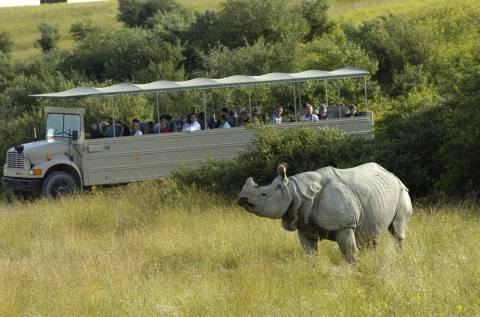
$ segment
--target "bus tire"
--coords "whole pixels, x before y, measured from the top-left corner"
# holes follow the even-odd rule
[[[66,172],[60,171],[55,171],[46,177],[42,184],[42,196],[49,199],[53,199],[66,196],[71,196],[77,191],[79,187],[74,177],[70,174]]]

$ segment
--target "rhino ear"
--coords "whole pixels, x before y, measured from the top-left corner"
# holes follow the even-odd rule
[[[286,184],[288,181],[288,179],[286,173],[288,166],[288,164],[286,163],[280,163],[277,167],[277,172],[278,174],[282,179]]]
[[[297,193],[296,191],[291,191],[292,193],[292,201],[287,211],[283,217],[282,218],[282,226],[288,231],[295,231],[297,228],[297,224],[299,217],[299,210],[302,204],[301,198],[300,197]]]

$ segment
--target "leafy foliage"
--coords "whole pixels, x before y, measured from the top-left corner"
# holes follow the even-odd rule
[[[118,19],[123,22],[129,27],[146,26],[149,24],[149,19],[155,16],[159,12],[163,13],[172,11],[181,7],[173,0],[119,0],[119,10]]]
[[[13,46],[13,42],[7,32],[3,31],[0,31],[0,53],[6,54],[11,52]]]
[[[45,23],[41,23],[38,28],[40,33],[40,37],[37,42],[41,49],[45,52],[49,51],[56,47],[58,41],[60,37],[59,33],[58,28],[55,27],[51,25]]]
[[[181,183],[188,185],[193,184],[214,192],[233,194],[239,191],[245,180],[254,174],[257,182],[265,184],[270,182],[275,176],[275,169],[278,164],[284,162],[289,164],[289,176],[302,172],[317,169],[324,166],[345,167],[350,167],[373,160],[373,141],[350,136],[336,130],[330,129],[316,130],[303,126],[288,129],[286,132],[271,126],[262,128],[257,130],[255,139],[251,147],[236,158],[225,161],[210,161],[198,170],[194,170],[184,167],[175,172],[174,177]]]

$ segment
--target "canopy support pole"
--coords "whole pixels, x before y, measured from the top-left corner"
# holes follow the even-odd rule
[[[116,136],[116,128],[115,113],[114,98],[115,97],[111,96],[112,110],[112,121],[113,135],[114,139]]]
[[[294,104],[294,110],[295,122],[298,121],[297,113],[296,94],[295,83],[293,83]]]
[[[327,108],[328,108],[328,84],[327,79],[324,79],[325,91],[325,100]]]
[[[299,93],[298,91],[299,98],[298,96],[299,101],[299,105],[300,109],[302,107],[301,92],[301,83],[299,83]]]
[[[156,97],[156,102],[157,118],[157,123],[159,126],[160,128],[160,118],[159,103],[159,95],[157,92]]]
[[[368,106],[367,91],[367,80],[365,75],[364,77],[364,88],[365,100],[365,104],[366,110],[368,113]]]
[[[251,116],[252,113],[252,107],[251,96],[251,92],[250,89],[248,93],[249,105],[249,110]]]
[[[338,115],[340,119],[342,116],[340,106],[341,101],[340,86],[339,84],[340,80],[338,79],[336,83],[337,89],[337,95],[338,101],[337,103]]]
[[[206,96],[207,92],[204,93],[203,103],[204,119],[204,130],[208,129],[207,128],[207,98]]]

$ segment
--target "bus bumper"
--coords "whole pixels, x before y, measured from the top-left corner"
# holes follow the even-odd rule
[[[42,179],[34,179],[22,178],[6,177],[2,177],[2,186],[5,187],[10,188],[10,189],[15,191],[36,192],[40,192],[42,183]]]

